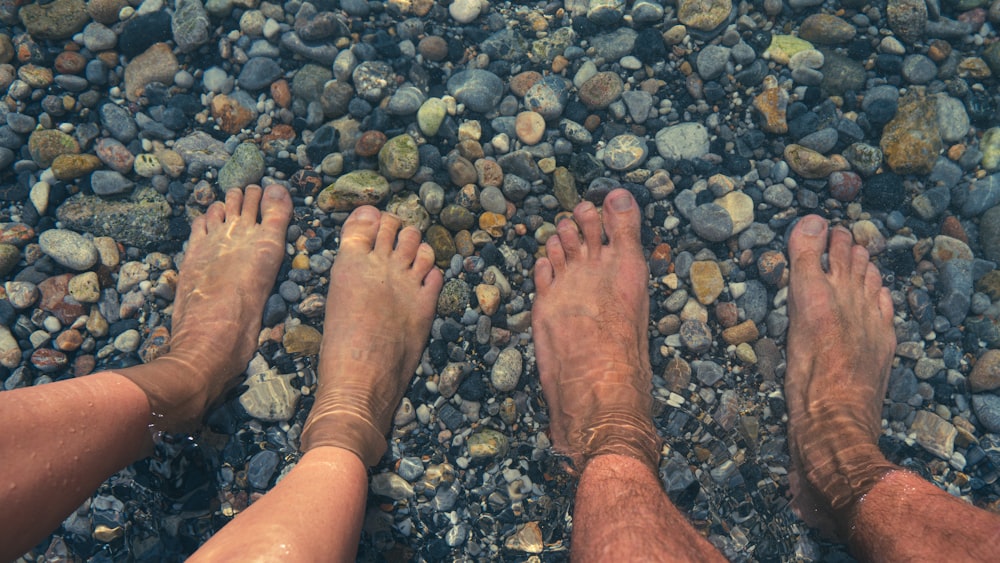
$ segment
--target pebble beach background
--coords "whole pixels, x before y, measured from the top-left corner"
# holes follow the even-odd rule
[[[850,561],[845,551],[809,530],[788,508],[783,359],[786,327],[787,235],[797,216],[815,212],[847,227],[870,250],[894,296],[898,347],[884,413],[882,448],[889,458],[978,506],[998,510],[1000,454],[1000,141],[998,98],[1000,0],[762,0],[590,1],[260,0],[57,0],[27,3],[0,0],[0,275],[0,381],[5,390],[146,362],[169,349],[171,301],[190,221],[231,187],[277,182],[289,187],[296,205],[286,254],[245,384],[231,391],[199,436],[162,442],[155,456],[118,472],[24,560],[180,561],[291,470],[312,396],[327,277],[348,210],[366,202],[394,212],[422,230],[447,278],[422,364],[397,416],[387,455],[371,475],[370,502],[358,558],[363,561],[564,561],[569,553],[573,481],[565,460],[552,454],[530,336],[532,267],[559,218],[583,198],[599,203],[614,186],[629,188],[644,210],[643,240],[651,266],[651,348],[658,428],[666,443],[659,473],[671,498],[731,561]]]

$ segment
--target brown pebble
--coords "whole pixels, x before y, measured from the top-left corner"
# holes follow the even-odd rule
[[[759,336],[759,332],[755,324],[751,319],[744,322],[726,329],[722,331],[722,336],[728,345],[737,345],[743,343],[749,343],[755,341]]]
[[[72,352],[77,350],[82,344],[83,338],[80,332],[75,329],[68,329],[58,335],[55,341],[55,346],[60,350],[66,352]]]
[[[663,373],[663,377],[669,390],[675,393],[680,393],[686,391],[690,383],[692,371],[690,365],[683,358],[675,357],[669,361]]]
[[[601,120],[599,116],[592,114],[586,117],[583,124],[586,129],[590,132],[594,132],[601,123]]]
[[[942,221],[941,228],[941,234],[957,239],[967,244],[969,242],[968,237],[960,221],[954,216],[949,215]]]
[[[447,56],[448,52],[448,45],[446,41],[439,36],[426,36],[418,43],[417,48],[418,52],[427,60],[436,62],[444,60]]]
[[[661,243],[655,247],[650,256],[650,270],[653,276],[662,276],[669,273],[672,262],[672,247],[667,243]]]
[[[542,75],[535,71],[526,71],[518,74],[510,79],[510,88],[512,93],[516,96],[523,97],[532,86],[542,79]]]
[[[57,72],[65,74],[78,74],[85,69],[87,62],[86,58],[78,52],[64,51],[57,56],[54,62],[54,67]]]
[[[503,185],[504,174],[502,169],[498,163],[494,160],[484,158],[480,158],[475,161],[474,165],[476,169],[478,177],[478,183],[480,187],[486,187],[490,186],[499,187]]]
[[[934,61],[939,63],[946,59],[951,54],[952,50],[950,43],[940,39],[935,39],[930,42],[927,53],[928,57]]]
[[[782,252],[773,250],[769,250],[761,254],[757,261],[758,272],[762,280],[769,285],[774,286],[778,286],[782,281],[785,276],[785,272],[787,268],[787,260]]]
[[[560,73],[568,67],[570,62],[567,58],[561,55],[558,55],[553,59],[551,68],[554,73]]]
[[[166,327],[161,325],[156,327],[149,335],[140,347],[138,352],[144,363],[148,363],[170,351],[170,332]]]
[[[60,370],[67,366],[68,362],[67,356],[62,352],[52,349],[37,349],[31,354],[30,361],[35,368],[44,373],[52,373]]]
[[[88,355],[80,355],[76,357],[73,363],[73,373],[75,377],[80,377],[92,373],[96,366],[96,358],[92,355],[86,354]]]
[[[969,384],[973,392],[980,392],[993,390],[1000,387],[1000,350],[991,349],[986,351],[976,362],[969,376]]]
[[[489,233],[492,237],[497,238],[503,235],[504,228],[507,224],[507,218],[503,215],[491,212],[484,212],[479,218],[479,225],[481,229]]]
[[[716,318],[723,327],[728,328],[736,325],[738,321],[738,306],[733,302],[716,302],[715,312]]]
[[[483,158],[485,154],[483,147],[477,140],[471,139],[462,139],[456,146],[458,153],[464,158],[471,162]]]
[[[515,123],[515,130],[518,138],[523,143],[527,145],[534,145],[541,141],[545,132],[545,121],[539,113],[531,111],[522,111],[516,116]]]
[[[292,99],[291,91],[288,82],[284,79],[279,79],[271,84],[270,91],[272,99],[281,107],[286,109],[290,106]]]
[[[365,157],[371,157],[377,155],[387,141],[387,136],[383,132],[375,130],[371,130],[363,133],[355,145],[355,151],[358,156]]]

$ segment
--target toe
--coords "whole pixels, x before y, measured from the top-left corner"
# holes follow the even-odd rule
[[[577,225],[573,220],[563,219],[557,226],[557,231],[558,241],[561,245],[564,254],[567,262],[582,257],[583,249],[582,243]]]
[[[575,220],[582,234],[583,241],[583,245],[586,249],[589,256],[597,256],[602,245],[602,231],[601,218],[595,206],[590,201],[584,201],[577,205],[573,214]]]
[[[544,257],[537,260],[534,266],[534,275],[533,277],[536,290],[539,294],[546,294],[554,279],[554,274],[552,264],[549,259]]]
[[[604,227],[611,245],[639,248],[640,244],[640,210],[635,200],[627,190],[621,189],[615,189],[606,196],[604,204]]]
[[[893,322],[894,309],[890,290],[886,287],[881,287],[878,294],[878,307],[884,321],[887,321],[888,326],[891,327]]]
[[[201,215],[194,219],[191,224],[191,239],[193,243],[197,237],[198,238],[203,237],[207,232],[207,219],[206,215]]]
[[[852,254],[853,238],[852,234],[843,227],[838,226],[831,229],[829,247],[828,251],[830,271],[833,276],[843,279],[849,278],[853,262]]]
[[[552,268],[554,277],[566,268],[566,256],[561,237],[554,235],[549,238],[546,242],[546,256]]]
[[[858,285],[863,285],[867,286],[868,281],[867,278],[871,276],[874,271],[874,276],[877,280],[879,285],[881,285],[881,276],[876,267],[870,261],[870,256],[867,250],[862,246],[858,245],[854,245],[851,250],[851,267],[852,277]]]
[[[407,226],[400,231],[398,235],[394,254],[400,263],[409,268],[413,263],[419,247],[421,243],[421,234],[419,230],[411,226]]]
[[[415,251],[415,256],[411,267],[418,277],[424,278],[430,270],[434,269],[435,261],[435,254],[433,249],[428,243],[420,243]]]
[[[374,248],[375,252],[384,255],[389,255],[393,250],[395,246],[397,235],[401,226],[401,222],[398,217],[390,213],[382,213]]]
[[[374,247],[377,234],[379,230],[380,213],[376,208],[369,206],[363,206],[354,210],[345,222],[342,229],[340,249],[357,249],[366,253],[371,252]]]
[[[214,225],[222,224],[225,220],[227,215],[227,205],[221,202],[217,201],[210,205],[204,216],[206,217],[206,228],[210,228]]]
[[[821,257],[827,246],[827,221],[818,216],[814,215],[808,215],[800,220],[793,229],[788,242],[791,269],[790,274],[791,280],[801,279],[806,280],[815,278],[824,274],[821,262]]]
[[[422,290],[426,291],[435,297],[432,302],[436,304],[437,295],[439,294],[443,285],[443,274],[440,269],[433,267],[433,262],[431,267],[427,272],[423,279],[423,283]],[[431,251],[431,255],[433,256],[433,251]]]
[[[243,200],[241,212],[241,216],[246,217],[249,222],[256,222],[260,206],[260,202],[262,198],[262,189],[256,185],[248,185],[244,191],[243,196]]]
[[[863,281],[865,292],[865,299],[868,301],[873,301],[878,299],[878,294],[882,286],[881,274],[878,269],[873,263],[869,262],[866,266]]]
[[[261,203],[261,223],[266,227],[284,231],[287,227],[291,217],[292,207],[290,196],[285,188],[276,184],[271,184],[263,192],[263,197]]]
[[[225,210],[226,220],[231,221],[239,218],[242,210],[243,202],[243,191],[238,188],[231,188],[226,192],[225,201]]]

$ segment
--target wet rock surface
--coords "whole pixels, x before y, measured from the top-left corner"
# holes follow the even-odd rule
[[[667,443],[659,474],[671,498],[731,561],[850,560],[843,547],[826,543],[788,510],[784,378],[788,232],[798,217],[815,212],[848,229],[869,249],[893,296],[898,344],[880,444],[886,455],[958,497],[986,506],[1000,498],[1000,404],[997,351],[1000,347],[1000,128],[996,1],[929,4],[916,0],[832,7],[808,0],[739,5],[725,0],[552,2],[544,5],[480,0],[361,2],[148,1],[133,7],[120,0],[57,0],[0,9],[0,201],[0,265],[6,297],[0,301],[0,384],[7,390],[149,361],[169,346],[170,310],[190,221],[232,188],[276,182],[288,187],[296,207],[287,249],[248,376],[208,417],[201,435],[159,444],[156,456],[119,471],[30,556],[85,560],[181,560],[292,468],[312,396],[329,272],[347,212],[365,203],[391,210],[423,231],[446,278],[428,345],[390,436],[388,453],[375,470],[359,560],[567,560],[571,537],[572,479],[546,434],[549,412],[540,391],[531,335],[532,269],[559,220],[583,198],[598,203],[616,186],[630,190],[643,208],[642,242],[651,264],[650,360],[658,431]]]

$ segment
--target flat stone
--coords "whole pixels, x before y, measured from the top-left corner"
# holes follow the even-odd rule
[[[143,94],[147,85],[154,82],[158,82],[169,86],[173,84],[173,79],[180,68],[177,59],[169,45],[165,43],[157,43],[149,47],[146,51],[132,59],[126,66],[124,75],[126,96],[129,101],[137,101]]]
[[[954,449],[954,440],[958,433],[954,425],[929,411],[919,410],[916,414],[910,429],[915,436],[916,441],[926,450],[944,460],[950,460]]]
[[[816,179],[828,177],[832,173],[836,171],[848,170],[850,166],[846,159],[840,155],[835,155],[828,157],[805,147],[793,143],[786,146],[784,152],[784,159],[792,170],[804,178],[811,179]]]
[[[90,18],[83,0],[55,0],[48,4],[31,3],[24,6],[19,12],[20,19],[29,33],[34,39],[43,40],[54,40],[67,39],[84,28]]]
[[[704,31],[711,31],[719,26],[728,19],[733,9],[732,0],[679,0],[677,18],[683,24],[694,29]]]
[[[509,442],[506,436],[496,430],[490,429],[484,429],[470,435],[466,441],[469,456],[473,462],[482,463],[487,463],[495,459],[501,459],[506,455],[509,448]]]
[[[290,382],[296,375],[292,374],[279,374],[272,370],[249,376],[244,383],[250,387],[239,397],[240,404],[249,415],[259,420],[275,422],[286,421],[294,416],[300,394],[299,390],[293,387]]]
[[[397,500],[403,500],[414,496],[414,490],[411,484],[397,474],[392,472],[387,472],[373,475],[371,479],[370,488],[373,494]]]

